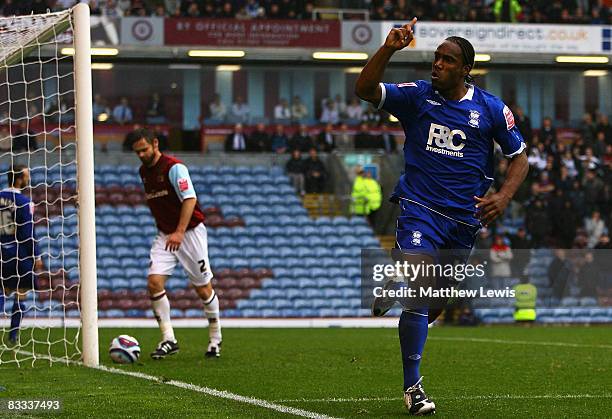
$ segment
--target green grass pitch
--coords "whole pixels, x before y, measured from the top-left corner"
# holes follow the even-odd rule
[[[180,353],[163,361],[152,361],[148,354],[156,344],[159,334],[158,329],[101,329],[100,334],[101,363],[123,370],[143,373],[162,378],[157,382],[75,366],[54,365],[50,368],[43,360],[32,366],[1,365],[0,372],[1,398],[61,398],[65,407],[60,417],[189,418],[281,417],[287,414],[239,401],[224,399],[169,385],[163,381],[174,380],[233,393],[334,417],[406,417],[401,396],[402,374],[396,329],[225,329],[222,357],[214,360],[204,359],[203,355],[207,341],[207,329],[176,329],[181,348]],[[421,370],[426,390],[437,404],[437,417],[612,417],[612,327],[498,327],[464,328],[435,327],[431,329]],[[143,352],[139,363],[128,366],[112,365],[106,350],[112,338],[121,333],[131,334],[140,341]],[[16,416],[0,411],[0,417]],[[39,417],[54,416],[41,413]]]

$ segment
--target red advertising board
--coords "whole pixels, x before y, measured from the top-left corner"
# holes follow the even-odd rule
[[[341,47],[341,27],[339,21],[255,20],[211,19],[177,18],[167,18],[164,23],[165,45],[188,45],[230,47],[236,46],[245,47],[296,47],[337,48]]]

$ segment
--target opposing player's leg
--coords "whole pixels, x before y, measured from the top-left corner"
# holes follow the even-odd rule
[[[177,258],[187,273],[198,295],[201,299],[204,305],[204,313],[209,323],[209,342],[206,353],[206,357],[219,357],[222,340],[221,325],[219,317],[219,300],[217,295],[213,288],[211,283],[213,276],[208,257],[207,232],[204,224],[201,224],[186,232],[183,243],[177,253]]]
[[[148,292],[154,314],[161,331],[162,337],[157,347],[151,354],[152,358],[158,360],[177,353],[179,349],[178,343],[175,337],[170,316],[170,303],[165,291],[165,283],[168,276],[171,275],[177,262],[176,256],[172,252],[165,250],[165,235],[161,232],[155,239],[151,249],[150,258],[151,258],[148,279]]]

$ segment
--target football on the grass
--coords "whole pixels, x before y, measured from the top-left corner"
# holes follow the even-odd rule
[[[128,335],[120,335],[112,340],[109,350],[110,357],[115,363],[124,364],[131,364],[138,360],[140,353],[140,349],[139,342],[135,338]]]

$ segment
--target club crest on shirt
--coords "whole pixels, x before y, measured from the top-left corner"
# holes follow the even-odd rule
[[[470,114],[468,124],[473,127],[475,128],[479,128],[479,120],[480,114],[478,111],[474,110],[469,110]]]
[[[512,112],[508,106],[504,106],[503,110],[503,114],[505,118],[507,129],[508,130],[512,129],[515,125],[514,117]]]
[[[421,241],[422,233],[419,231],[413,231],[412,236],[412,244],[415,246],[419,246],[421,245]]]

